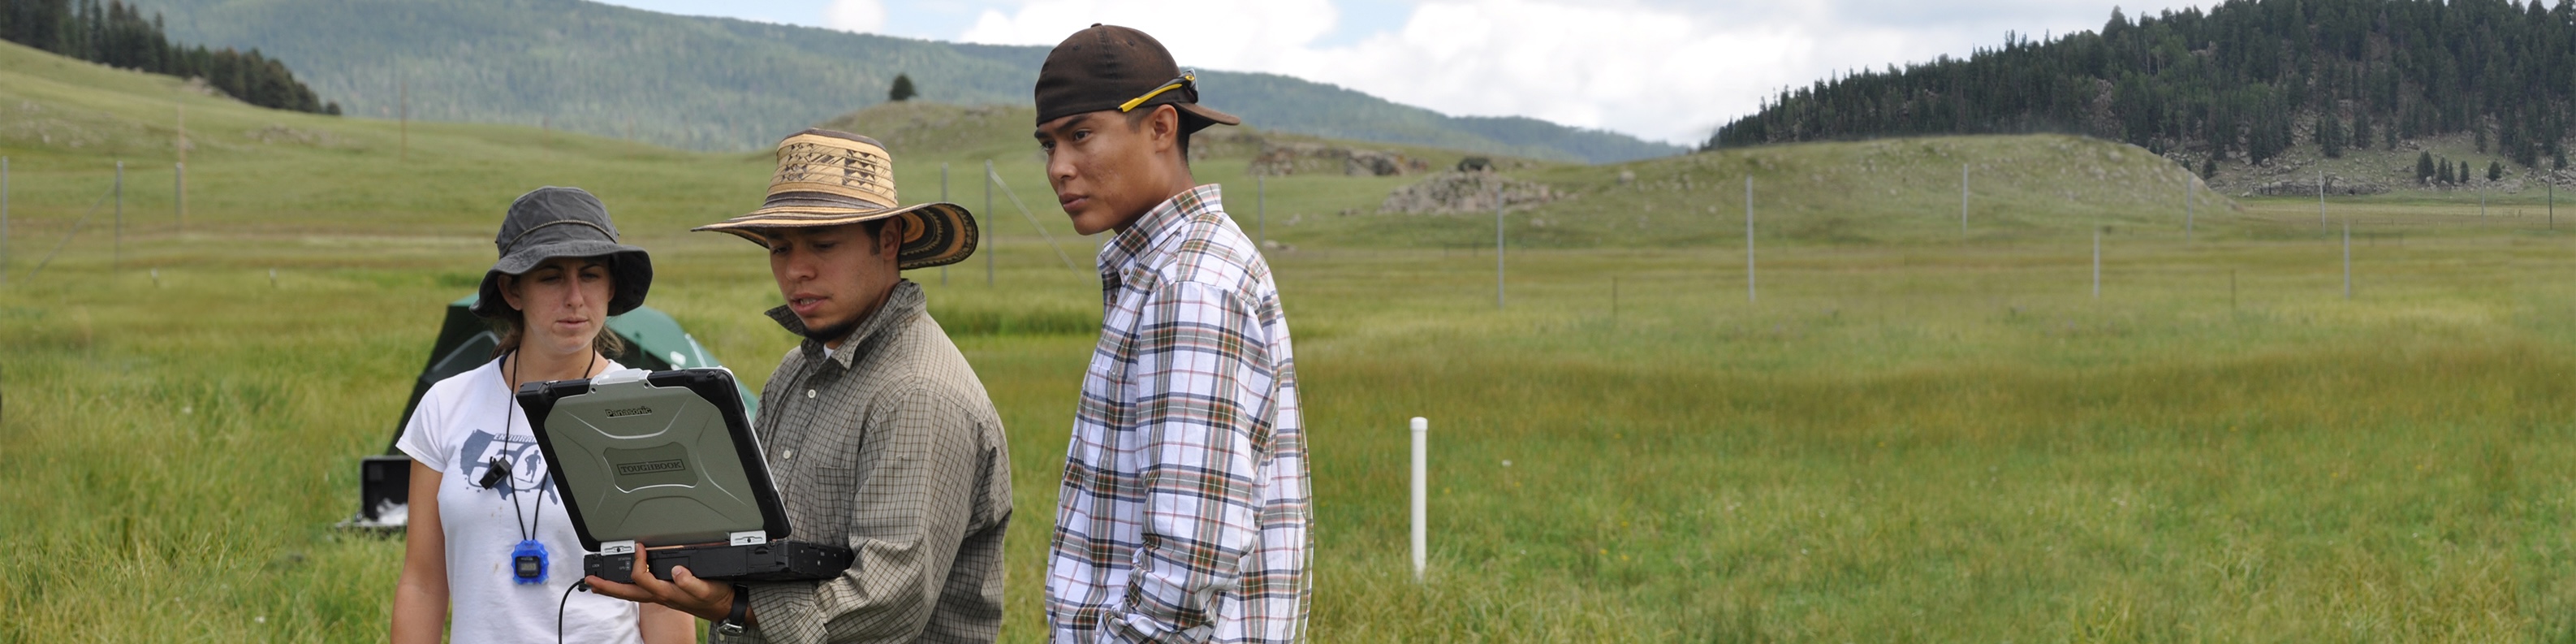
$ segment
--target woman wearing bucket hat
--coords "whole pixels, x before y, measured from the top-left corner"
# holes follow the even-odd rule
[[[618,243],[618,233],[598,199],[580,189],[547,187],[527,193],[512,203],[496,239],[500,258],[485,275],[471,311],[494,322],[498,357],[477,369],[438,382],[426,393],[397,446],[413,458],[404,566],[397,586],[392,621],[392,642],[440,642],[443,628],[457,642],[692,642],[695,626],[685,613],[569,591],[580,578],[580,544],[548,474],[547,464],[512,394],[522,382],[582,378],[622,367],[610,359],[623,345],[606,327],[606,319],[641,306],[653,276],[648,254],[640,248]]]

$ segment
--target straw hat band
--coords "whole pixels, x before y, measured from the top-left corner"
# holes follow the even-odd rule
[[[801,133],[781,143],[778,153],[779,168],[772,181],[769,192],[774,197],[793,193],[810,192],[860,199],[879,204],[899,204],[890,160],[882,148],[869,142]]]
[[[785,192],[771,194],[764,203],[764,208],[786,207],[791,208],[874,209],[885,209],[895,207],[890,204],[877,202],[870,197],[838,194],[829,192]]]

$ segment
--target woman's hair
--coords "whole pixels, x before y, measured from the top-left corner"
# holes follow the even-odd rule
[[[489,318],[498,340],[493,352],[495,358],[518,349],[524,338],[525,330],[523,326],[524,312],[513,308],[512,314]],[[613,360],[622,356],[626,346],[621,336],[609,329],[603,320],[602,328],[594,338],[592,346],[600,355]],[[519,276],[505,276],[514,284]]]

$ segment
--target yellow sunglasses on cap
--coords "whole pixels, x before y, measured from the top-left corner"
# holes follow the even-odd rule
[[[1131,111],[1144,103],[1165,92],[1176,89],[1194,86],[1195,82],[1195,75],[1194,70],[1188,70],[1178,77],[1156,89],[1119,105],[1119,109],[1122,113]]]

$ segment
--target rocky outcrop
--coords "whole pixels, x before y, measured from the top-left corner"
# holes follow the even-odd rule
[[[1247,172],[1254,175],[1278,176],[1337,172],[1351,176],[1398,176],[1429,171],[1428,162],[1391,151],[1364,150],[1314,143],[1278,143],[1263,141],[1259,152],[1248,166]]]
[[[2261,184],[2241,196],[2315,196],[2319,194],[2319,182],[2312,178],[2306,180],[2290,179]],[[2331,196],[2360,196],[2381,194],[2390,191],[2387,186],[2365,181],[2349,181],[2330,175],[2324,178],[2324,194]]]
[[[1505,208],[1518,208],[1554,202],[1566,196],[1546,185],[1509,179],[1490,172],[1465,172],[1449,171],[1431,175],[1418,182],[1396,189],[1382,203],[1379,210],[1387,213],[1420,214],[1487,213],[1495,209],[1498,194]]]

